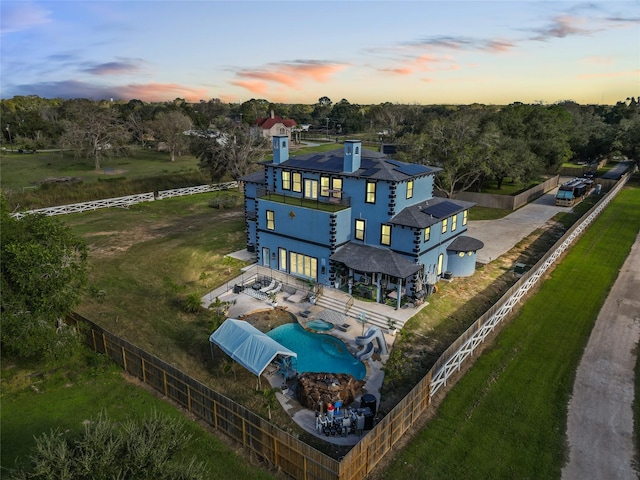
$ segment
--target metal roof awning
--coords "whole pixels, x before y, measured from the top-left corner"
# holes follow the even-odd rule
[[[348,267],[361,272],[372,273],[380,273],[403,279],[408,277],[420,270],[421,265],[412,262],[401,255],[390,250],[367,245],[350,242],[342,247],[330,256],[330,260],[336,261],[344,264]]]

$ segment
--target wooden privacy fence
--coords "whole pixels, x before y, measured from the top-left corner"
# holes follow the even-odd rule
[[[473,202],[481,206],[492,208],[498,208],[510,210],[515,210],[519,208],[544,194],[546,192],[558,186],[560,176],[556,175],[529,189],[516,195],[504,195],[465,191],[457,193],[455,197],[456,199]]]
[[[169,190],[159,191],[157,196],[152,192],[120,197],[52,207],[31,210],[11,214],[17,218],[21,218],[29,214],[43,214],[47,216],[51,216],[91,211],[103,208],[121,207],[126,208],[135,204],[168,198],[230,189],[238,187],[238,182],[228,182],[219,184],[207,185]]]
[[[169,364],[126,341],[106,331],[87,319],[75,313],[70,315],[70,321],[87,325],[86,343],[97,352],[105,354],[129,373],[183,407],[196,416],[222,432],[294,478],[308,480],[339,480],[339,462],[273,425],[251,411],[185,374]]]
[[[292,477],[305,480],[364,480],[374,469],[382,459],[416,422],[420,421],[430,405],[432,395],[447,384],[447,380],[458,371],[490,334],[501,327],[502,321],[541,278],[548,269],[591,224],[623,187],[630,174],[626,174],[619,182],[566,233],[542,259],[510,288],[493,307],[482,316],[443,353],[431,369],[410,392],[339,461],[328,456],[271,424],[254,413],[190,377],[154,356],[102,329],[90,321],[76,314],[71,315],[71,320],[88,324],[87,342],[94,350],[106,354],[128,372],[179,404],[198,417],[224,433]]]

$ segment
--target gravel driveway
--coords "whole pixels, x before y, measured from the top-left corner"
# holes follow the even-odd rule
[[[632,465],[634,455],[632,402],[634,398],[634,370],[640,331],[640,234],[636,239],[629,256],[625,262],[613,287],[598,316],[577,372],[572,398],[569,404],[567,434],[570,451],[568,463],[562,471],[562,480],[609,479],[638,479],[638,473]]]
[[[535,200],[503,218],[496,220],[468,221],[468,235],[481,241],[485,244],[484,248],[477,252],[477,262],[486,264],[512,249],[516,243],[537,229],[542,227],[554,216],[559,212],[566,212],[571,211],[572,207],[559,207],[555,206],[556,187]]]

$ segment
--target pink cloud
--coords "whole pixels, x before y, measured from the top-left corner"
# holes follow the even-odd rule
[[[115,91],[124,98],[137,98],[145,101],[156,102],[165,101],[176,98],[182,98],[191,102],[196,102],[204,98],[208,98],[209,92],[204,88],[193,88],[172,83],[168,84],[150,83],[148,84],[133,84],[114,88]]]
[[[268,87],[266,83],[261,81],[242,81],[238,80],[231,82],[232,84],[246,89],[253,93],[259,94],[263,94],[268,91]]]
[[[254,93],[264,93],[267,89],[267,82],[276,84],[299,90],[302,89],[302,83],[307,80],[312,80],[318,82],[326,82],[332,75],[346,67],[346,65],[312,61],[297,61],[288,63],[269,64],[261,69],[251,70],[247,69],[236,72],[236,76],[241,80],[236,80],[230,83],[245,88]]]

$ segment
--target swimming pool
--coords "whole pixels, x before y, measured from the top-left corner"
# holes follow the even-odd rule
[[[296,352],[298,356],[296,366],[294,358],[294,365],[299,373],[309,372],[345,373],[353,375],[358,380],[363,380],[366,374],[366,366],[360,361],[356,360],[342,341],[330,335],[318,334],[307,331],[298,324],[294,323],[279,326],[266,334],[282,345]]]

